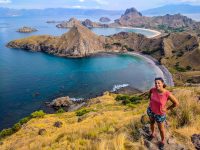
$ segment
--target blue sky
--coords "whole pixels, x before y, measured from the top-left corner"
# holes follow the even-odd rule
[[[19,8],[28,8],[26,9],[35,8],[41,8],[39,9],[46,8],[56,8],[60,7],[69,8],[82,8],[93,9],[91,8],[100,9],[120,10],[123,10],[127,8],[134,7],[138,9],[139,10],[143,10],[160,6],[168,4],[174,4],[183,3],[195,5],[200,5],[200,0],[51,0],[4,0],[0,0],[0,7]]]

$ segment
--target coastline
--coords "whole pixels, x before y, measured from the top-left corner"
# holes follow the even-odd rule
[[[155,34],[151,36],[145,36],[148,38],[153,38],[158,36],[161,35],[161,32],[160,32],[156,30],[144,28],[130,27],[116,27],[118,28],[122,28],[133,29],[137,29],[147,31],[153,32]]]
[[[93,54],[87,57],[93,57],[97,56],[108,55],[108,56],[113,54],[125,54],[135,56],[137,56],[143,59],[155,67],[156,74],[158,74],[164,77],[164,79],[168,86],[174,86],[173,78],[172,75],[167,68],[163,65],[159,64],[159,63],[156,59],[149,55],[143,54],[139,52],[118,52],[112,51],[114,52],[101,52],[94,54]]]
[[[160,65],[156,59],[149,55],[142,54],[138,52],[127,52],[127,54],[131,55],[138,56],[144,59],[149,63],[151,63],[151,64],[156,66],[157,67],[156,69],[156,73],[159,74],[163,75],[164,79],[168,86],[174,86],[173,78],[171,73],[169,71],[164,65]]]

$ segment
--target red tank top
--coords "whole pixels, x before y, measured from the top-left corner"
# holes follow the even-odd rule
[[[168,91],[166,91],[162,93],[159,93],[156,88],[152,88],[150,91],[151,95],[150,100],[150,107],[153,113],[154,111],[154,113],[159,115],[163,115],[166,113],[163,110],[165,109],[167,101],[168,101],[168,96],[169,98],[170,92]]]

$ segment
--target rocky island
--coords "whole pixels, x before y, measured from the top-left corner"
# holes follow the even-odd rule
[[[80,21],[75,18],[72,18],[67,21],[64,21],[56,25],[56,27],[61,28],[71,28],[75,25],[77,24],[81,24],[86,27],[89,28],[101,28],[99,27],[104,28],[110,27],[106,24],[103,24],[90,21],[92,20],[87,19],[83,21]]]
[[[24,33],[36,32],[37,30],[37,29],[29,27],[23,27],[19,29],[18,28],[17,32]]]
[[[60,23],[56,25],[56,27],[61,28],[70,28],[72,27],[78,22],[85,26],[89,28],[107,28],[126,27],[137,27],[142,28],[155,29],[160,31],[164,33],[179,32],[188,31],[199,34],[200,36],[200,29],[199,31],[200,26],[200,22],[197,22],[187,17],[180,14],[175,14],[173,15],[167,14],[163,16],[157,16],[151,17],[143,16],[141,12],[137,11],[137,9],[133,8],[129,8],[123,13],[119,19],[114,20],[114,23],[110,23],[104,24],[96,22],[90,21],[92,20],[87,19],[83,21],[80,21],[75,18],[71,18],[71,19],[67,21],[63,21]],[[104,17],[100,19],[105,19]]]
[[[112,20],[110,18],[106,17],[102,17],[98,20],[101,22],[105,23],[106,22],[110,22]]]

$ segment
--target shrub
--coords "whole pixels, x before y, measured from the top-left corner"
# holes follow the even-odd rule
[[[185,72],[186,70],[186,69],[180,66],[179,67],[179,62],[177,62],[174,67],[177,71],[181,72]]]
[[[190,66],[186,66],[186,70],[192,70],[192,67]]]
[[[36,111],[31,114],[31,117],[34,118],[40,118],[44,117],[45,113],[44,114],[43,110],[38,110],[40,111]]]
[[[88,113],[92,111],[91,109],[82,108],[82,109],[76,111],[76,116],[83,116],[83,115]]]
[[[121,95],[117,95],[117,98],[116,96],[115,100],[120,101],[122,101],[122,104],[126,105],[129,104],[135,104],[140,103],[140,102],[142,99],[143,98],[139,96],[135,96]]]
[[[19,122],[21,125],[27,123],[31,118],[29,115],[28,117],[22,118]]]
[[[21,129],[21,124],[19,123],[18,123],[14,124],[14,126],[12,128],[13,132],[16,132]]]
[[[142,100],[142,97],[136,96],[132,96],[130,99],[131,102],[137,103]]]
[[[12,129],[13,128],[9,128],[7,129],[3,129],[0,133],[0,139],[10,135],[14,133]]]
[[[131,103],[132,102],[128,99],[129,100],[124,100],[123,99],[122,104],[126,105]]]
[[[63,113],[66,111],[62,108],[61,108],[55,112],[58,114]]]
[[[125,100],[129,100],[130,97],[127,95],[116,95],[118,96],[114,99],[118,101],[123,100],[121,101]]]

